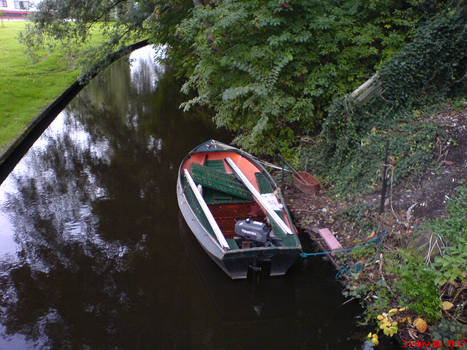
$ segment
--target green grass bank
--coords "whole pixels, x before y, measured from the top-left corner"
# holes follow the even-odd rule
[[[0,70],[0,153],[4,152],[9,145],[18,137],[32,119],[78,78],[79,71],[77,67],[73,65],[73,61],[64,53],[56,51],[51,53],[44,49],[38,52],[38,60],[34,61],[25,53],[25,49],[18,41],[18,34],[26,27],[26,22],[12,21],[4,21],[0,26],[0,60],[2,64]]]

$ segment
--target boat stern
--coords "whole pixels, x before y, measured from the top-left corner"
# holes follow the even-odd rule
[[[264,276],[276,276],[285,275],[289,269],[295,262],[298,258],[300,253],[300,249],[272,249],[268,250],[262,250],[254,252],[249,252],[233,251],[227,252],[222,260],[217,262],[218,264],[231,279],[244,279],[248,277],[248,272],[252,269],[257,268]]]

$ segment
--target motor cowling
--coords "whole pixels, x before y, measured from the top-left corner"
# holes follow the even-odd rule
[[[256,221],[249,219],[244,220],[240,220],[235,223],[235,233],[240,237],[246,240],[251,241],[257,245],[264,246],[269,241],[270,231],[266,224],[262,222]]]

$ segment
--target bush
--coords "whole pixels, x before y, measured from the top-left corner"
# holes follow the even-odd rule
[[[413,32],[416,25],[422,18],[444,6],[446,2],[412,1],[381,1],[361,2],[353,0],[342,0],[331,2],[297,0],[277,1],[240,0],[236,1],[212,1],[195,7],[192,16],[179,25],[178,36],[194,50],[184,61],[189,78],[183,89],[196,95],[182,106],[187,109],[196,104],[208,106],[214,110],[216,124],[237,132],[236,143],[248,150],[271,155],[296,143],[296,135],[315,133],[320,130],[322,122],[333,99],[352,90],[373,73],[376,67],[400,49]]]
[[[430,265],[426,264],[422,256],[410,250],[399,250],[402,260],[401,264],[391,264],[391,272],[400,278],[394,282],[394,290],[399,293],[398,299],[401,304],[406,306],[411,310],[424,317],[432,323],[441,317],[441,304],[439,296],[439,285],[458,279],[465,284],[467,267],[467,255],[465,251],[467,240],[467,186],[457,188],[452,200],[447,203],[447,210],[448,218],[436,220],[426,225],[434,232],[440,235],[449,245],[443,249],[443,256],[435,258],[435,263]]]
[[[378,73],[377,83],[382,86],[382,93],[377,93],[365,105],[348,96],[334,100],[330,108],[318,141],[303,154],[311,159],[311,164],[317,174],[323,176],[336,185],[334,191],[344,193],[359,191],[371,191],[381,179],[381,165],[383,160],[386,140],[390,137],[390,147],[389,152],[391,163],[395,168],[394,181],[424,169],[430,164],[435,136],[440,132],[436,126],[423,120],[423,115],[419,110],[427,105],[464,92],[461,85],[465,72],[467,34],[464,27],[465,10],[461,7],[436,16],[419,28],[412,42],[382,66]]]

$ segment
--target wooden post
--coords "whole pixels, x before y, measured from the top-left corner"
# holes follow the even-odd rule
[[[386,141],[385,152],[384,164],[383,173],[383,179],[381,195],[381,200],[379,213],[382,214],[384,211],[385,201],[386,197],[387,183],[387,176],[388,164],[387,164],[389,148],[389,137]]]

